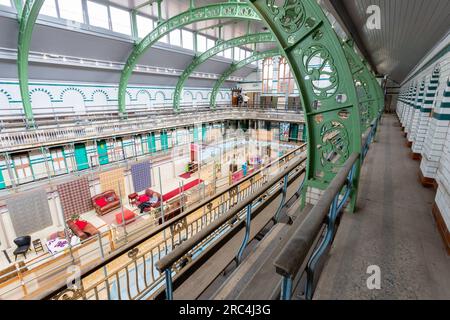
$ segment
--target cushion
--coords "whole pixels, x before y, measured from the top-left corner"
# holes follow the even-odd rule
[[[106,200],[108,203],[115,201],[115,199],[114,195],[111,195],[107,197]]]
[[[86,226],[88,223],[86,221],[78,220],[74,222],[80,230],[83,230]]]
[[[138,201],[142,203],[145,202],[149,201],[150,197],[148,195],[144,194],[144,195],[139,196]]]
[[[98,206],[103,207],[108,203],[106,199],[102,197],[103,198],[96,199],[95,202]]]

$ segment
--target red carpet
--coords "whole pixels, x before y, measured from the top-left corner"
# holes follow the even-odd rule
[[[200,179],[196,179],[184,185],[183,188],[177,188],[163,195],[163,201],[167,201],[173,198],[178,195],[181,191],[186,191],[196,186],[202,182],[204,181]]]

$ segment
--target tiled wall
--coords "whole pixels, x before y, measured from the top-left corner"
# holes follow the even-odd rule
[[[433,181],[437,183],[437,188],[435,201],[448,230],[450,230],[450,53],[447,45],[437,57],[410,80],[402,86],[401,91],[407,93],[410,103],[399,102],[397,106],[397,113],[409,140],[412,144],[412,153],[421,156],[420,171],[420,177],[423,184],[429,184]],[[420,96],[420,87],[423,80],[425,84],[425,90],[422,100]]]
[[[52,83],[41,81],[43,82],[30,82],[29,88],[31,101],[34,114],[66,112],[81,113],[93,111],[117,111],[118,101],[118,89],[117,85],[90,84],[80,83]],[[139,86],[130,85],[127,89],[126,101],[128,110],[147,108],[154,106],[171,106],[174,89],[173,87]],[[0,115],[5,115],[22,114],[22,104],[18,82],[9,80],[0,80]],[[187,104],[209,104],[209,100],[211,92],[211,88],[185,88],[183,98],[183,102]],[[229,103],[231,94],[229,89],[223,89],[219,92],[218,99],[218,103]]]

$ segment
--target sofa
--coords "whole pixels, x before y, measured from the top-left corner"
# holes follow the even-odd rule
[[[92,203],[94,207],[97,214],[101,216],[114,210],[120,207],[120,200],[117,196],[114,190],[109,190],[93,197],[92,199]]]
[[[99,233],[99,230],[89,222],[78,220],[79,221],[68,220],[67,222],[67,226],[71,229],[74,234],[82,240],[84,240]]]
[[[138,206],[143,203],[148,202],[153,196],[154,194],[158,199],[159,201],[144,209],[144,212],[147,212],[151,210],[151,208],[158,208],[160,207],[161,195],[158,193],[148,188],[149,189],[146,189],[144,194],[139,196],[134,204],[134,205]]]

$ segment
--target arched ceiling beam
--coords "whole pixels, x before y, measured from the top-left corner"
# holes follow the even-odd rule
[[[373,120],[377,117],[379,108],[378,91],[375,85],[376,80],[367,67],[364,62],[354,49],[353,42],[352,40],[346,40],[342,45],[353,76],[355,87],[358,95],[361,126],[363,132],[370,126]]]
[[[179,14],[161,23],[135,46],[128,58],[121,75],[118,98],[119,102],[119,112],[125,115],[126,109],[125,97],[126,95],[126,89],[131,75],[140,57],[155,43],[162,37],[174,30],[195,22],[215,19],[230,18],[245,20],[261,21],[259,17],[252,8],[245,3],[231,1],[229,2],[213,4],[197,8],[192,8],[185,12]]]
[[[216,102],[217,96],[221,87],[225,81],[229,78],[231,74],[247,65],[256,61],[270,57],[276,56],[280,56],[280,49],[273,49],[268,51],[260,52],[255,52],[249,57],[236,63],[231,64],[231,65],[221,76],[216,82],[213,88],[210,100],[210,104],[211,108],[216,108]]]
[[[221,52],[230,48],[250,44],[270,42],[274,42],[275,38],[273,37],[272,33],[268,32],[251,34],[221,42],[212,48],[206,51],[199,56],[193,59],[193,60],[180,76],[175,89],[173,101],[173,108],[178,111],[185,83],[194,70],[201,64],[212,57]]]
[[[23,8],[20,17],[20,21],[18,43],[18,55],[17,59],[18,71],[18,77],[24,113],[28,124],[33,125],[33,115],[30,97],[29,95],[28,72],[28,60],[29,52],[33,29],[41,8],[45,0],[27,0]]]
[[[341,42],[321,8],[316,0],[246,0],[260,16],[266,25],[274,34],[281,49],[281,54],[285,56],[289,63],[300,93],[300,97],[305,116],[308,138],[307,169],[303,191],[303,199],[312,204],[314,200],[308,194],[320,194],[320,190],[325,189],[345,162],[353,152],[361,153],[361,129],[358,97],[354,86],[352,74],[344,53]],[[360,163],[357,162],[349,210],[353,210],[356,200]]]

